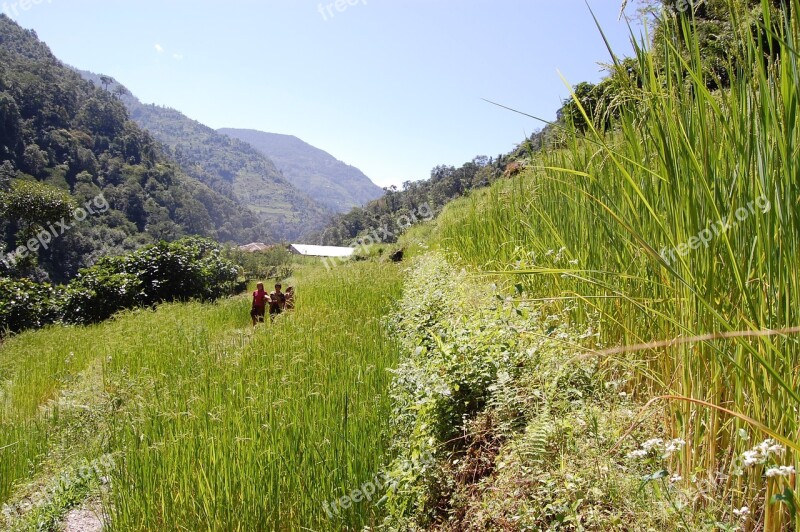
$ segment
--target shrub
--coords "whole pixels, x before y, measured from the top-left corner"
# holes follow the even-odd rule
[[[0,278],[0,334],[38,327],[61,320],[66,323],[87,324],[101,321],[124,309],[173,301],[212,300],[235,292],[238,269],[234,264],[222,257],[220,248],[214,241],[193,237],[170,243],[164,242],[144,248],[125,256],[103,258],[96,265],[81,270],[76,278],[64,289],[56,289],[50,284]]]
[[[80,276],[67,287],[63,300],[63,320],[68,323],[80,323],[84,324],[98,322],[108,318],[119,311],[139,305],[142,298],[142,282],[134,275],[123,273],[117,273],[107,264],[103,264],[82,271]]]
[[[53,286],[45,283],[35,283],[28,280],[16,280],[5,278],[0,278],[0,336],[8,332],[18,332],[25,329],[39,327],[56,321],[59,314],[58,309],[53,297]]]
[[[220,248],[214,241],[193,237],[170,243],[164,242],[143,248],[126,256],[102,258],[95,266],[80,271],[79,275],[69,286],[64,303],[64,318],[66,322],[87,323],[100,321],[123,309],[178,300],[183,301],[193,299],[212,300],[234,292],[238,273],[237,267],[222,257]]]

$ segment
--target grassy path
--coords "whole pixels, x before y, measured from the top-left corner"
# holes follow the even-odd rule
[[[119,530],[222,529],[342,530],[360,528],[381,518],[374,501],[363,501],[330,515],[324,507],[375,476],[383,465],[389,405],[384,393],[391,377],[387,370],[397,362],[397,347],[387,337],[381,320],[401,294],[401,273],[395,266],[364,263],[327,272],[311,268],[298,277],[298,310],[254,330],[249,325],[249,300],[237,297],[214,305],[164,305],[156,311],[136,311],[99,326],[84,328],[52,328],[15,337],[0,348],[0,502],[13,504],[28,496],[33,500],[64,471],[109,455],[112,527]],[[86,491],[97,491],[96,478],[68,485],[70,497],[39,497],[54,514]]]

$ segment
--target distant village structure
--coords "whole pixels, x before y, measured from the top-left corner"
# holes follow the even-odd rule
[[[240,251],[251,252],[251,253],[265,251],[271,249],[276,246],[272,245],[268,245],[260,242],[252,243],[245,245],[239,246],[238,248]]]
[[[329,258],[343,258],[350,257],[354,253],[355,249],[351,247],[324,246],[312,245],[293,244],[289,246],[289,251],[294,254],[306,256]]]

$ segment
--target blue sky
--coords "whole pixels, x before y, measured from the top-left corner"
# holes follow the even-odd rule
[[[144,102],[172,107],[213,128],[238,127],[295,135],[359,168],[381,186],[426,178],[436,164],[460,165],[478,155],[495,155],[509,151],[541,124],[488,104],[483,97],[550,120],[569,93],[558,72],[572,84],[601,79],[600,63],[609,63],[609,56],[584,0],[338,0],[299,0],[0,0],[1,8],[24,27],[34,29],[61,60],[76,67],[114,76]],[[629,27],[618,19],[621,0],[588,0],[618,55],[629,54]]]

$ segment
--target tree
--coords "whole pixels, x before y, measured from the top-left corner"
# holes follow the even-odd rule
[[[117,85],[114,89],[113,91],[113,95],[118,99],[120,99],[124,96],[128,94],[128,92],[126,88],[125,87],[121,85]]]
[[[114,82],[113,78],[110,77],[105,75],[101,75],[100,78],[101,83],[103,86],[106,92],[108,92],[108,86]]]
[[[8,157],[16,158],[20,145],[20,114],[19,109],[15,100],[11,95],[5,92],[0,92],[0,155]]]
[[[572,125],[576,131],[583,133],[589,129],[589,124],[593,122],[598,109],[599,93],[597,85],[587,82],[581,82],[573,88],[573,96],[563,102],[563,106],[559,112],[560,117],[565,122]]]
[[[68,193],[40,183],[24,181],[13,181],[7,191],[0,192],[0,217],[8,219],[5,240],[6,248],[12,251],[18,249],[18,244],[29,241],[46,232],[48,241],[53,239],[50,230],[43,229],[57,222],[64,223],[71,218],[71,214],[75,206]],[[12,259],[6,266],[14,268],[19,274],[31,274],[36,265],[35,252],[29,245],[27,250],[16,259]]]

